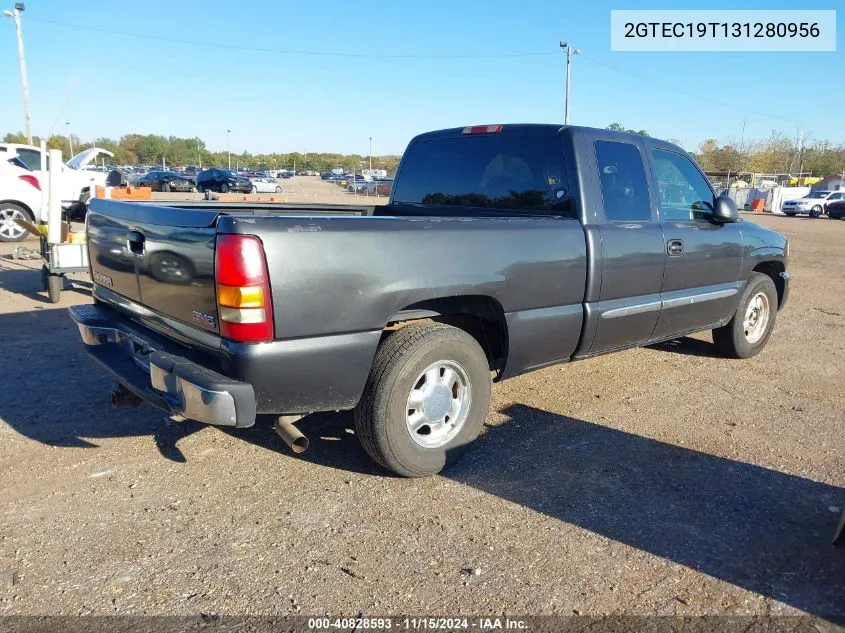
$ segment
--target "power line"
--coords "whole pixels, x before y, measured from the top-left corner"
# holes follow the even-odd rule
[[[650,79],[607,64],[591,57],[581,55],[584,59],[615,72],[622,74],[637,80],[657,86],[670,91],[703,101],[741,112],[753,114],[762,118],[779,119],[795,124],[794,120],[788,117],[793,115],[782,116],[769,114],[745,108],[739,107],[730,103],[724,102],[681,89],[674,86]]]
[[[36,22],[74,29],[147,40],[213,48],[274,54],[325,57],[385,59],[419,59],[438,60],[471,59],[516,58],[551,56],[558,54],[551,51],[543,52],[490,53],[474,54],[394,54],[335,52],[297,49],[281,49],[175,38],[144,33],[140,33],[101,28],[83,24],[75,24],[40,18],[28,18],[32,22]]]

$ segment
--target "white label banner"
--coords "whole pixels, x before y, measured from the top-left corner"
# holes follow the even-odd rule
[[[737,52],[814,51],[836,51],[836,10],[680,10],[667,9],[663,10],[611,10],[611,51],[733,51]]]

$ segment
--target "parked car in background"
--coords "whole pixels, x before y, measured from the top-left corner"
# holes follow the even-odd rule
[[[0,242],[14,242],[22,240],[28,235],[27,230],[17,224],[18,219],[34,222],[46,221],[46,217],[41,217],[42,192],[39,181],[31,170],[19,159],[14,156],[5,160],[0,160]]]
[[[153,191],[164,192],[189,192],[195,190],[195,183],[193,179],[178,173],[171,171],[152,171],[140,177],[135,183],[135,186],[142,187],[150,187]]]
[[[827,205],[831,202],[842,200],[844,195],[842,192],[826,191],[812,191],[806,196],[796,200],[790,200],[783,203],[782,208],[783,213],[789,216],[794,216],[798,214],[807,214],[811,217],[816,218],[826,211]]]
[[[67,161],[62,169],[61,184],[60,189],[61,193],[62,207],[73,214],[78,211],[80,206],[83,210],[93,187],[106,185],[107,172],[86,169],[101,155],[112,157],[112,153],[102,148],[92,147],[77,154]],[[46,191],[48,184],[48,171],[41,171],[41,148],[35,146],[11,143],[0,143],[0,162],[3,158],[18,157],[34,175],[38,179],[42,191]],[[49,169],[49,155],[44,157],[46,168]]]
[[[267,178],[251,178],[250,180],[252,184],[252,193],[282,193],[282,186],[274,180]]]
[[[833,202],[830,202],[827,207],[827,212],[830,219],[835,219],[837,220],[845,218],[845,199],[841,199]]]
[[[210,191],[223,193],[232,192],[239,192],[248,193],[252,192],[252,183],[248,178],[227,169],[213,168],[201,172],[197,177],[196,184],[197,191],[204,192]]]
[[[393,184],[393,179],[383,179],[378,182],[376,190],[377,195],[382,196],[389,196],[391,192]]]

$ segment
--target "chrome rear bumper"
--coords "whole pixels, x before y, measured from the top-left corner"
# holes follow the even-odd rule
[[[95,305],[91,306],[76,306],[69,309],[70,315],[77,325],[88,354],[95,363],[120,384],[143,400],[161,409],[196,421],[221,426],[246,427],[254,425],[256,406],[252,385],[234,380],[183,357],[166,351],[161,343],[137,331],[136,327],[114,310]]]

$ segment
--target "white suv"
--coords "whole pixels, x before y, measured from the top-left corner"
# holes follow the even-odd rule
[[[95,146],[77,154],[65,163],[62,169],[61,187],[62,207],[74,211],[74,207],[80,204],[85,204],[90,196],[92,189],[96,186],[105,186],[107,174],[101,171],[86,169],[99,155],[114,156],[107,150]],[[35,146],[11,143],[0,143],[0,161],[16,156],[31,170],[40,183],[42,191],[46,192],[48,187],[48,171],[41,172],[41,149]],[[49,170],[49,159],[46,155],[45,162]]]
[[[42,193],[38,179],[19,159],[14,157],[4,160],[0,159],[0,242],[11,242],[23,240],[28,234],[26,230],[17,224],[16,219],[23,219],[33,222],[47,221],[45,217],[41,217],[41,209]]]

